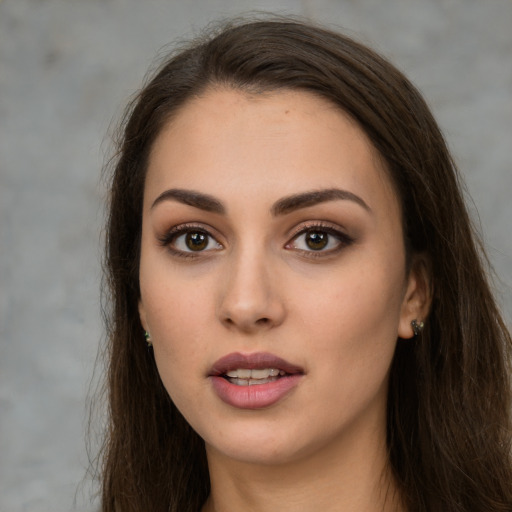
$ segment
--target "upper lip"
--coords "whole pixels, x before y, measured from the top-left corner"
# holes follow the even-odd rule
[[[254,369],[275,368],[283,371],[288,374],[304,373],[304,370],[300,367],[270,353],[260,352],[256,353],[244,354],[238,352],[229,354],[221,358],[214,363],[210,372],[210,376],[216,376],[223,375],[230,371],[240,369]]]

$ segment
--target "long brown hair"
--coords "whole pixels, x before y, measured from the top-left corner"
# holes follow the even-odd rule
[[[138,313],[139,285],[138,277],[143,191],[149,151],[162,128],[187,101],[218,84],[255,93],[284,89],[309,91],[330,101],[352,117],[366,133],[386,163],[402,204],[405,241],[409,255],[420,252],[429,256],[434,294],[431,312],[422,334],[413,341],[399,341],[392,365],[388,398],[387,437],[390,464],[406,507],[412,511],[511,511],[512,503],[510,358],[512,342],[492,296],[486,276],[488,265],[465,208],[459,177],[439,128],[418,91],[397,69],[371,50],[345,36],[308,24],[290,20],[275,19],[224,25],[168,57],[128,107],[121,125],[117,156],[111,166],[105,266],[108,348],[108,424],[102,455],[102,511],[197,511],[210,493],[204,443],[178,412],[160,381],[152,354],[147,353]]]

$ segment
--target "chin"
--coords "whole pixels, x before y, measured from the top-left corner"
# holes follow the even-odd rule
[[[232,423],[227,427],[210,435],[202,436],[206,444],[207,453],[219,454],[226,458],[242,463],[258,465],[267,465],[274,466],[297,462],[304,458],[310,457],[322,449],[322,447],[330,444],[336,436],[336,433],[311,431],[310,428],[300,428],[295,420],[293,426],[286,422],[280,425],[276,420],[263,423],[249,422]]]
[[[220,443],[216,445],[210,445],[206,442],[206,448],[207,454],[213,452],[222,454],[225,458],[245,464],[256,465],[277,466],[293,462],[301,457],[297,452],[297,446],[292,446],[287,443],[278,443],[275,439],[261,438],[251,439],[231,439],[230,443],[225,445]]]

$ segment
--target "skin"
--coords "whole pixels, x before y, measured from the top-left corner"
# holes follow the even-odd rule
[[[394,483],[387,468],[385,417],[389,369],[398,338],[412,338],[411,320],[425,318],[429,306],[428,279],[422,259],[414,257],[410,272],[406,272],[400,205],[384,165],[360,127],[340,110],[310,93],[286,91],[253,95],[220,87],[209,91],[185,105],[161,132],[152,149],[145,186],[140,269],[140,316],[143,327],[151,333],[156,362],[164,385],[178,408],[205,441],[213,491],[203,510],[239,510],[260,511],[279,508],[304,511],[323,510],[366,511],[401,510]],[[263,409],[243,410],[224,403],[214,391],[208,376],[214,362],[232,352],[269,352],[303,368],[304,374],[297,386],[277,403]],[[337,188],[359,197],[334,198],[276,214],[275,203],[294,194]],[[220,203],[224,212],[205,211],[203,205],[186,203],[164,192],[177,189],[207,194]],[[184,230],[209,234],[204,250],[190,251]],[[329,239],[326,248],[312,250],[303,231],[309,228]]]

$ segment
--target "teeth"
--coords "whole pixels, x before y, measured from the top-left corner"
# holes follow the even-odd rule
[[[246,386],[259,385],[275,381],[279,377],[268,377],[270,378],[260,379],[249,379],[233,378],[229,378],[229,381],[233,384],[241,386]]]
[[[231,383],[240,386],[247,386],[263,384],[275,381],[281,376],[287,373],[276,368],[267,368],[265,369],[238,369],[227,372],[226,375]]]
[[[236,371],[237,375],[236,376],[240,379],[248,379],[251,377],[252,373],[253,372],[249,369],[241,369]]]
[[[267,379],[270,377],[276,377],[280,375],[284,375],[286,373],[284,371],[274,368],[267,368],[265,369],[242,369],[232,370],[226,373],[227,377],[235,379],[246,379],[250,380],[255,379]]]
[[[272,375],[272,370],[274,369],[254,369],[252,370],[251,371],[251,379],[265,379]]]

